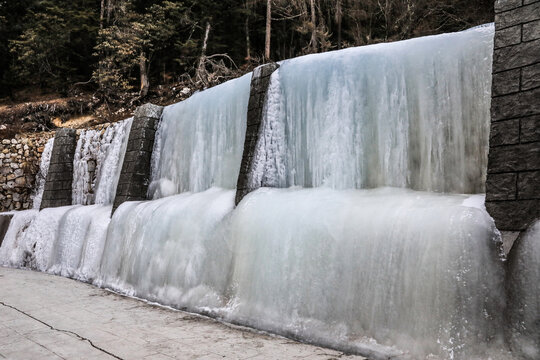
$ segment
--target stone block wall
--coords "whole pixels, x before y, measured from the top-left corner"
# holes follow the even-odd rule
[[[71,205],[72,199],[73,163],[77,140],[76,130],[65,128],[57,131],[55,137],[50,163],[41,205],[41,209],[51,207],[57,207]]]
[[[486,193],[486,207],[495,220],[497,226],[500,230],[517,232],[524,230],[536,219],[540,217],[540,0],[498,0],[495,4],[495,36],[494,47],[490,145]]]
[[[136,109],[129,137],[120,177],[113,207],[113,213],[124,201],[131,201],[146,200],[151,173],[151,159],[157,126],[163,110],[163,107],[151,104],[145,104]]]
[[[270,63],[258,67],[253,72],[250,89],[250,96],[248,106],[247,125],[245,138],[243,155],[237,184],[237,188],[235,202],[236,206],[243,198],[243,197],[255,189],[250,184],[250,171],[253,167],[257,145],[261,130],[261,126],[263,121],[263,110],[267,92],[270,82],[270,77],[274,71],[278,69],[279,65],[275,63]]]
[[[13,139],[3,139],[0,144],[0,212],[15,210],[23,210],[32,208],[33,196],[35,184],[36,176],[39,170],[40,162],[45,143],[55,134],[52,132],[29,134],[16,135]]]

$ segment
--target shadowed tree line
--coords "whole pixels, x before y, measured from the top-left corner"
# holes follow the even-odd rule
[[[374,43],[460,30],[491,21],[493,17],[493,0],[218,0],[0,0],[0,96],[12,96],[16,90],[31,87],[66,94],[77,91],[90,91],[98,98],[111,103],[120,102],[124,93],[132,93],[138,98],[144,98],[155,86],[188,80],[199,87],[211,86],[235,76],[269,60],[279,60],[300,55]]]

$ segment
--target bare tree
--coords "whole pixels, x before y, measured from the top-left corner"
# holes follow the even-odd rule
[[[343,16],[342,5],[342,0],[336,0],[335,20],[337,25],[337,29],[338,43],[337,45],[338,49],[342,49],[342,20]]]
[[[211,28],[210,22],[207,20],[206,27],[201,54],[196,72],[196,80],[201,82],[207,86],[208,80],[206,68],[206,54],[209,35]]]
[[[103,29],[104,11],[105,11],[105,0],[101,0],[100,13],[100,29]]]
[[[150,85],[148,73],[149,71],[149,65],[147,62],[146,56],[143,50],[140,55],[139,61],[140,77],[140,92],[139,94],[140,98],[144,98],[148,93],[148,92]]]
[[[246,45],[246,60],[250,62],[251,56],[251,46],[250,42],[249,23],[250,14],[249,11],[249,4],[248,0],[244,0],[244,4],[246,11],[246,15],[244,27],[245,27]]]
[[[310,42],[308,46],[310,48],[310,52],[315,53],[318,51],[317,36],[317,24],[316,17],[315,0],[310,0],[310,4],[311,22],[310,27],[311,25],[311,37]]]
[[[267,62],[270,58],[270,52],[271,30],[271,22],[272,4],[272,0],[267,0],[267,5],[266,22],[266,26],[265,47],[265,59]]]

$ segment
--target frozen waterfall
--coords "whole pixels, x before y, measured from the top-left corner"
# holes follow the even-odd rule
[[[115,195],[130,130],[133,118],[130,118],[111,125],[104,130],[82,130],[79,137],[74,158],[74,170],[72,190],[73,194],[73,204],[80,204],[84,205],[95,204],[112,204]]]
[[[536,355],[540,347],[529,332],[521,332],[518,308],[516,327],[506,336],[504,313],[506,305],[504,264],[499,255],[500,235],[483,204],[488,139],[493,25],[489,25],[462,32],[312,55],[284,61],[271,79],[251,183],[266,186],[246,196],[235,209],[235,186],[242,156],[251,74],[196,94],[187,100],[165,108],[157,133],[152,162],[151,201],[125,203],[109,218],[130,124],[129,120],[110,128],[109,132],[82,131],[77,149],[73,190],[74,206],[16,213],[0,250],[0,264],[32,268],[82,280],[123,293],[306,341],[359,353],[373,358],[456,359],[512,359],[515,351]],[[531,320],[538,316],[536,294],[525,286],[538,280],[537,272],[528,270],[523,284],[518,281],[514,293],[522,297]],[[537,248],[525,240],[520,250],[527,255],[515,267],[521,269],[538,264]],[[538,236],[537,225],[526,238]],[[511,339],[512,350],[504,342]]]
[[[390,186],[429,191],[456,193],[478,193],[484,191],[490,118],[491,82],[491,70],[493,47],[493,24],[466,31],[348,49],[301,57],[283,61],[272,77],[267,99],[264,136],[259,139],[257,160],[250,185],[279,187],[298,186],[312,187],[325,186],[339,189]]]
[[[235,187],[241,160],[245,133],[251,74],[246,74],[240,78],[232,80],[194,95],[185,101],[165,107],[157,134],[152,163],[152,183],[149,190],[152,199],[188,191],[202,191],[214,186],[231,189]]]

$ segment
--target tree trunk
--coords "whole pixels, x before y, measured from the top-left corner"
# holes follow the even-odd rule
[[[317,28],[316,23],[316,15],[315,4],[315,0],[310,0],[311,12],[311,17],[312,31],[310,43],[311,53],[316,53],[318,48],[317,43],[317,37],[316,32]]]
[[[107,0],[107,24],[110,24],[110,20],[112,11],[112,1],[114,0]]]
[[[200,57],[199,62],[196,73],[196,79],[201,81],[204,83],[203,84],[207,85],[208,81],[206,74],[206,54],[209,35],[211,28],[210,22],[207,22],[206,27],[204,39]]]
[[[100,15],[100,29],[103,29],[104,11],[105,11],[105,0],[101,0]]]
[[[266,23],[266,27],[265,48],[265,55],[264,57],[267,62],[270,58],[270,51],[271,31],[271,14],[272,10],[271,9],[271,4],[272,6],[271,0],[267,0],[267,6]]]
[[[141,52],[139,61],[140,75],[140,92],[139,96],[142,98],[146,97],[147,94],[150,86],[148,74],[148,70],[146,57],[144,52]]]
[[[336,9],[336,21],[338,29],[337,28],[338,34],[338,49],[342,49],[342,15],[343,17],[342,8],[342,3],[341,5],[342,0],[337,0]]]
[[[246,11],[245,27],[246,45],[246,61],[250,61],[251,57],[250,50],[250,42],[249,23],[249,6],[248,1],[245,1],[244,4]]]
[[[250,61],[251,58],[250,53],[250,44],[249,25],[249,17],[246,17],[245,24],[246,43],[246,60],[249,61]]]

